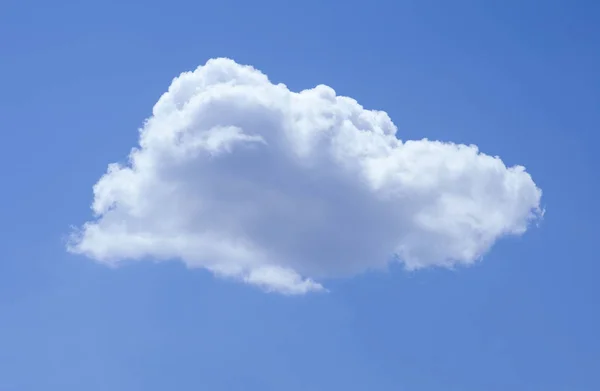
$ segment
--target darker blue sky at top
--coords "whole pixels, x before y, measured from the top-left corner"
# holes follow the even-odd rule
[[[3,0],[0,4],[0,160],[2,233],[0,263],[0,390],[153,390],[176,389],[237,390],[409,390],[413,391],[600,390],[600,289],[596,283],[600,265],[595,245],[598,239],[600,160],[596,151],[600,138],[600,4],[592,1],[331,1],[99,2]],[[254,288],[213,278],[200,270],[189,271],[177,263],[141,263],[113,270],[65,253],[63,240],[71,225],[79,225],[91,217],[92,186],[112,161],[123,161],[136,142],[136,131],[173,78],[219,55],[254,66],[295,91],[323,83],[369,108],[387,111],[398,126],[400,139],[425,138],[477,144],[484,153],[501,156],[507,165],[523,164],[544,192],[545,220],[522,237],[500,240],[480,265],[453,271],[433,270],[407,273],[394,266],[390,272],[325,283],[332,293],[292,298],[265,294]]]

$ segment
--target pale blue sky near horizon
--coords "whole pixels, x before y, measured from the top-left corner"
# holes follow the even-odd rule
[[[128,2],[25,1],[4,0],[0,5],[0,113],[2,134],[0,212],[3,228],[0,263],[0,390],[233,390],[264,390],[556,391],[592,391],[600,389],[600,286],[600,259],[597,253],[600,179],[598,155],[600,112],[600,3],[589,1],[514,1],[315,1]],[[500,156],[507,165],[523,164],[543,192],[544,220],[521,237],[501,239],[479,264],[451,271],[438,269],[406,272],[398,266],[384,272],[325,282],[330,293],[291,297],[265,293],[254,287],[218,279],[203,271],[186,269],[180,262],[138,263],[112,269],[66,252],[64,239],[71,227],[91,219],[92,187],[111,161],[124,161],[152,107],[174,77],[221,55],[255,67],[295,91],[324,84],[370,108],[387,111],[404,139],[428,138],[477,145],[484,153]]]

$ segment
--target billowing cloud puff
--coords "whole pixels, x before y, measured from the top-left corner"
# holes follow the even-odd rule
[[[383,268],[391,262],[401,262],[409,270],[433,266],[450,267],[475,263],[502,236],[523,234],[531,222],[541,216],[541,191],[522,166],[506,167],[500,159],[480,153],[477,147],[426,140],[402,141],[396,137],[396,127],[385,112],[365,109],[352,98],[337,95],[333,89],[324,85],[294,93],[282,84],[272,84],[262,72],[220,57],[174,79],[168,91],[160,98],[140,132],[139,145],[130,152],[128,165],[111,164],[94,187],[93,219],[73,233],[67,250],[113,265],[125,260],[181,260],[188,266],[208,269],[217,275],[237,279],[273,291],[295,294],[324,289],[319,280],[355,275],[366,270]]]

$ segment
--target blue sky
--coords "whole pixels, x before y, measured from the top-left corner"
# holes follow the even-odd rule
[[[181,389],[230,390],[409,390],[413,391],[600,390],[600,290],[595,283],[600,270],[596,250],[600,161],[597,156],[600,91],[600,6],[593,1],[503,2],[446,1],[302,2],[139,2],[7,1],[0,4],[0,105],[2,133],[0,219],[4,225],[0,266],[0,390],[150,390]],[[521,236],[499,239],[481,263],[452,271],[437,268],[406,272],[396,265],[388,273],[370,273],[326,282],[330,292],[293,296],[266,293],[250,285],[220,279],[201,269],[189,270],[180,262],[139,262],[115,269],[66,252],[64,240],[72,225],[79,226],[91,218],[92,189],[110,162],[122,161],[137,142],[138,130],[174,77],[220,55],[254,66],[295,92],[322,83],[358,100],[364,107],[387,111],[404,139],[434,139],[477,145],[485,154],[501,156],[506,165],[523,164],[543,192],[544,220]]]

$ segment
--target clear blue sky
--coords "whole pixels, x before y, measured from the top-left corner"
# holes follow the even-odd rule
[[[256,390],[565,391],[600,390],[600,259],[596,250],[599,238],[600,135],[600,4],[593,1],[347,1],[184,1],[162,2],[105,1],[97,2],[4,0],[0,5],[0,126],[2,130],[0,217],[3,227],[0,262],[0,390],[39,390]],[[189,271],[180,263],[139,263],[114,270],[65,252],[64,234],[89,219],[93,185],[111,161],[121,161],[137,141],[137,130],[174,77],[220,55],[254,66],[295,91],[324,83],[368,107],[387,111],[405,138],[428,138],[476,144],[489,155],[500,155],[507,164],[524,164],[544,193],[545,220],[522,237],[500,240],[480,265],[454,271],[434,270],[406,273],[400,269],[327,283],[331,293],[291,297],[267,294],[251,286],[219,280],[202,271]]]

